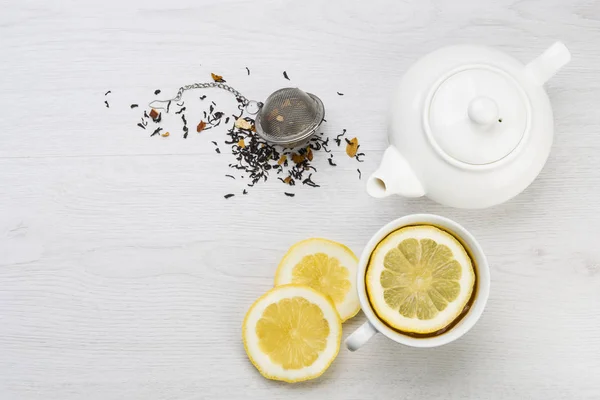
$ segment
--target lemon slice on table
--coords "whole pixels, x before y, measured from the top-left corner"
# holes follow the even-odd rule
[[[464,247],[454,236],[433,226],[423,225],[402,228],[392,233],[379,243],[372,254],[366,276],[366,287],[370,302],[377,315],[391,327],[401,331],[422,334],[432,333],[444,328],[453,322],[461,313],[472,295],[475,283],[475,274],[471,260]]]
[[[244,346],[250,360],[263,376],[269,379],[291,382],[297,382],[316,378],[325,372],[338,354],[342,331],[340,318],[331,300],[324,295],[309,287],[300,285],[283,285],[270,290],[253,304],[244,319],[242,331]]]
[[[339,243],[326,239],[314,238],[299,242],[290,248],[280,263],[276,272],[275,281],[276,286],[290,283],[306,285],[326,295],[331,298],[342,320],[346,321],[356,315],[360,309],[360,305],[356,285],[356,275],[358,264],[358,259],[350,249]]]

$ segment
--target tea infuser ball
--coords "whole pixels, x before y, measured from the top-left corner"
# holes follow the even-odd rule
[[[296,88],[283,88],[270,95],[256,117],[255,124],[257,133],[268,142],[289,147],[294,147],[306,143],[322,123],[324,116],[324,107],[322,101],[316,96]]]
[[[180,87],[175,98],[168,100],[156,100],[150,103],[150,107],[158,109],[165,109],[171,101],[180,101],[185,90],[204,88],[220,88],[234,94],[249,114],[256,114],[255,125],[257,134],[269,143],[291,148],[305,144],[316,131],[324,119],[324,106],[321,100],[316,96],[296,88],[282,88],[271,94],[264,103],[248,99],[235,89],[228,85],[216,82],[197,83]]]

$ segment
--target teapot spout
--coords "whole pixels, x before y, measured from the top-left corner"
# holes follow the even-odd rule
[[[542,54],[525,66],[525,74],[534,82],[539,85],[542,85],[560,70],[565,65],[571,61],[571,54],[565,45],[561,42],[556,42],[551,46]]]
[[[422,197],[425,193],[424,189],[406,160],[394,146],[389,146],[384,153],[379,169],[370,176],[367,182],[367,191],[370,196],[377,198],[382,198],[393,194],[397,194],[406,197]]]

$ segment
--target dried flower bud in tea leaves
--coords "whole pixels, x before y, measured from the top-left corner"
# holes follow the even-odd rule
[[[313,161],[313,153],[311,147],[307,147],[306,152],[306,157],[309,161]]]
[[[226,82],[223,78],[222,76],[211,73],[211,76],[214,81],[217,82],[221,83]]]
[[[286,155],[282,155],[278,161],[277,164],[280,165],[284,164],[287,160],[287,156]]]
[[[170,133],[168,132],[166,132],[160,135],[163,137],[169,137],[170,135]]]
[[[291,157],[293,162],[296,164],[300,164],[305,161],[305,156],[297,153],[292,153]]]
[[[240,148],[245,148],[245,146],[246,148],[245,143],[244,139],[240,139],[237,144]]]
[[[199,121],[201,122],[197,125],[197,132],[199,133],[203,131],[206,127],[207,123],[203,121]]]
[[[347,140],[346,152],[348,156],[352,158],[356,156],[359,147],[358,140],[355,136],[354,138],[348,141]]]
[[[254,125],[250,122],[241,117],[237,119],[235,123],[235,127],[240,129],[251,130],[251,129],[253,126]]]

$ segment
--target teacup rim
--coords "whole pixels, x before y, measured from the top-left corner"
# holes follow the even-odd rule
[[[408,214],[391,221],[379,229],[371,238],[365,247],[359,260],[359,265],[357,273],[357,286],[361,308],[367,319],[379,333],[398,343],[413,347],[429,348],[447,344],[463,336],[474,326],[481,316],[488,300],[490,287],[490,274],[488,261],[479,243],[471,233],[459,223],[446,217],[434,214],[419,213],[421,214]],[[446,228],[460,237],[468,247],[477,267],[478,280],[477,285],[477,296],[470,311],[463,318],[459,323],[448,331],[438,336],[423,338],[412,337],[395,331],[380,320],[371,308],[366,291],[365,279],[366,271],[372,252],[381,241],[392,232],[405,226],[415,225],[416,224],[430,224]]]

